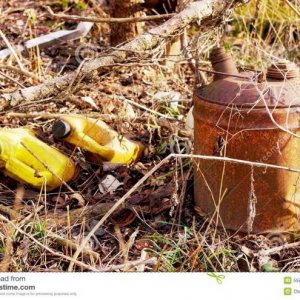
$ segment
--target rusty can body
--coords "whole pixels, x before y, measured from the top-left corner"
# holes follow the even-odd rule
[[[257,233],[287,231],[298,231],[300,226],[300,173],[264,167],[259,167],[229,162],[195,159],[195,208],[198,213],[214,219],[217,226],[236,231]],[[234,100],[236,92],[230,86],[230,82],[238,82],[240,79],[225,79],[228,81],[216,85],[225,89],[214,94],[214,86],[207,88],[205,94],[196,90],[194,94],[194,124],[195,154],[232,158],[300,169],[300,105],[269,105],[270,99],[263,105],[246,105],[249,99],[240,99],[238,103],[219,101],[210,101],[206,95],[212,95],[215,100],[218,93],[225,99],[227,90],[223,87],[229,86]],[[273,90],[277,89],[281,82],[273,81]],[[238,96],[252,97],[253,91],[247,95],[247,91]],[[259,89],[253,83],[251,88]]]

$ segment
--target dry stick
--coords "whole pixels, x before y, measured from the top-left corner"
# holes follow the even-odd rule
[[[285,0],[289,7],[300,17],[300,13],[296,8],[289,0]]]
[[[50,113],[41,112],[33,113],[27,113],[9,112],[9,113],[1,115],[0,114],[0,119],[6,119],[11,117],[35,119],[58,119],[67,116],[81,117],[84,116],[92,118],[98,118],[102,120],[107,122],[112,121],[116,119],[121,120],[147,120],[147,118],[145,117],[119,117],[118,115],[108,114],[102,114],[93,112],[86,114],[72,114]]]
[[[25,70],[25,69],[19,58],[14,49],[4,34],[0,28],[0,35],[3,40],[13,55],[17,62],[19,66],[22,71]]]
[[[37,215],[37,213],[41,211],[44,207],[42,204],[41,206],[37,207],[35,211],[31,212],[29,215],[24,218],[24,216],[22,216],[22,220],[20,220],[19,225],[21,227],[25,224],[29,222],[33,217]]]
[[[67,116],[65,115],[77,117],[82,116],[84,115],[82,114],[70,114],[54,113],[40,112],[26,113],[12,112],[8,112],[7,114],[0,116],[0,119],[12,117],[23,118],[29,118],[36,119],[34,118],[49,119],[57,119]],[[106,114],[95,113],[91,112],[93,113],[86,114],[87,116],[101,118],[109,120],[116,118],[117,118],[119,119],[120,118],[114,115]]]
[[[293,168],[271,164],[256,162],[225,157],[221,157],[201,155],[179,154],[171,154],[164,158],[161,162],[155,166],[136,183],[125,195],[120,198],[95,226],[86,237],[82,242],[80,246],[74,254],[73,259],[76,260],[79,255],[88,242],[89,240],[99,227],[103,225],[104,223],[115,210],[126,201],[127,198],[140,186],[151,176],[163,165],[168,162],[172,158],[182,158],[199,159],[219,161],[236,163],[263,168],[270,168],[284,170],[297,173],[300,173],[300,169]],[[72,271],[74,264],[72,261],[69,266],[68,271]]]
[[[29,77],[38,81],[40,81],[40,80],[36,75],[31,73],[26,70],[22,69],[19,69],[13,66],[0,64],[0,69],[6,69],[25,76]]]
[[[202,21],[202,26],[206,26],[204,21],[211,21],[211,17],[214,18],[221,17],[227,9],[231,9],[238,4],[248,2],[241,0],[226,1],[218,0],[204,0],[191,3],[188,7],[169,20],[162,24],[137,37],[109,54],[105,56],[93,59],[85,63],[80,73],[83,79],[87,80],[96,75],[98,70],[109,65],[117,63],[122,63],[129,57],[137,53],[142,53],[162,46],[175,35],[180,33],[187,26],[196,21]],[[78,74],[75,72],[59,77],[54,78],[42,84],[19,90],[15,92],[0,95],[0,111],[10,107],[16,106],[22,102],[39,100],[51,96],[56,95],[65,90]]]
[[[151,257],[153,258],[145,259],[139,259],[135,261],[131,261],[124,264],[116,265],[111,266],[103,268],[98,270],[100,272],[109,272],[118,270],[126,268],[127,269],[141,265],[155,265],[157,262],[157,258],[155,257]]]
[[[49,7],[45,6],[45,7],[49,13],[48,17],[52,17],[56,19],[69,20],[81,22],[105,23],[131,23],[142,22],[158,20],[164,19],[168,19],[176,15],[175,13],[164,14],[160,15],[147,16],[139,17],[115,18],[105,17],[107,18],[91,17],[83,17],[75,15],[57,14],[54,13]]]
[[[277,253],[283,250],[294,248],[299,248],[300,246],[300,242],[293,242],[295,243],[286,244],[272,248],[266,250],[262,250],[255,254],[255,256],[260,256],[261,254],[266,255],[272,255]]]
[[[168,116],[156,111],[149,108],[136,102],[129,99],[125,97],[121,96],[116,96],[117,99],[126,101],[131,104],[141,109],[153,114],[161,117],[166,119],[173,120],[177,120],[176,118]]]
[[[6,74],[0,71],[0,75],[4,78],[5,78],[13,82],[19,86],[19,87],[24,88],[25,88],[25,86],[17,81],[17,80]]]
[[[48,238],[49,237],[59,244],[59,245],[70,248],[75,251],[79,246],[79,245],[72,241],[62,237],[56,234],[49,232],[47,234]],[[93,251],[88,249],[84,249],[82,253],[87,256],[91,256],[95,259],[98,260],[99,258],[99,253]]]
[[[300,173],[300,169],[285,166],[281,166],[272,164],[256,162],[245,160],[238,159],[226,157],[209,156],[205,155],[182,154],[181,154],[171,154],[171,157],[189,158],[194,159],[212,160],[217,161],[228,162],[253,166],[261,168],[271,168],[276,169],[283,170],[296,173]]]

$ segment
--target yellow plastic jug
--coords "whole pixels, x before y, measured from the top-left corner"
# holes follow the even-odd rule
[[[52,129],[53,136],[59,139],[63,139],[72,145],[80,147],[94,154],[96,154],[100,161],[109,161],[113,163],[120,163],[129,164],[132,162],[137,160],[143,154],[144,147],[141,143],[132,141],[120,135],[101,120],[80,116],[66,116],[55,122]]]
[[[49,146],[37,138],[32,130],[27,128],[5,129],[0,129],[0,169],[3,173],[12,178],[31,185],[36,188],[40,188],[46,184],[47,190],[51,190],[57,188],[62,184],[62,179],[66,182],[72,179],[75,173],[75,165],[73,161],[55,149]]]

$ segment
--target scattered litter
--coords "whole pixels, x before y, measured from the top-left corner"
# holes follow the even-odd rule
[[[123,185],[122,183],[118,181],[115,177],[109,174],[109,175],[106,176],[104,180],[103,179],[99,185],[99,189],[102,194],[113,192],[118,189],[119,186]]]
[[[86,36],[91,29],[94,23],[88,22],[80,22],[75,30],[62,30],[44,35],[27,41],[23,45],[19,45],[15,47],[18,52],[22,52],[26,49],[30,49],[38,46],[41,48],[47,47],[70,40],[78,39]],[[4,59],[11,54],[11,50],[7,48],[0,51],[0,59]]]

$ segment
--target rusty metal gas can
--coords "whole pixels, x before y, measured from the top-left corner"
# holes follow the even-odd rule
[[[194,131],[195,145],[195,154],[224,157],[289,167],[300,169],[300,84],[299,71],[296,65],[287,61],[280,61],[269,67],[266,76],[253,71],[245,72],[238,72],[230,56],[222,49],[218,48],[213,50],[211,57],[212,65],[216,74],[214,80],[211,84],[196,89],[194,93],[194,113],[195,127]],[[260,168],[253,166],[222,161],[203,160],[197,159],[195,165],[195,208],[198,213],[214,219],[217,225],[230,230],[255,233],[291,231],[298,231],[300,226],[300,174],[292,172],[270,168]]]

